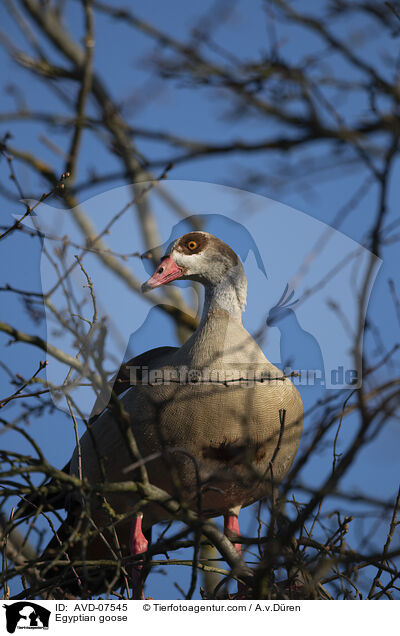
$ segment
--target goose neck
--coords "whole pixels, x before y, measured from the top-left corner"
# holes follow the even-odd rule
[[[228,314],[230,318],[242,322],[242,314],[245,308],[247,289],[247,281],[241,263],[239,266],[232,268],[224,278],[214,283],[205,284],[205,293],[204,304],[201,321],[203,325],[212,315],[219,314],[221,311]]]

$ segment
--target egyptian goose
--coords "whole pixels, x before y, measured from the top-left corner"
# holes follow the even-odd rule
[[[200,479],[202,514],[207,517],[224,515],[226,534],[231,537],[239,534],[238,516],[240,509],[271,493],[271,473],[277,483],[286,475],[296,454],[303,426],[303,404],[297,389],[279,369],[270,363],[241,322],[246,300],[247,281],[242,264],[233,250],[218,238],[206,232],[196,231],[184,235],[170,244],[155,272],[142,288],[145,292],[179,279],[199,281],[205,288],[204,308],[198,328],[180,348],[163,347],[141,354],[121,368],[114,391],[120,393],[129,386],[119,399],[130,418],[132,430],[142,458],[152,458],[146,464],[150,482],[184,501],[197,511]],[[108,482],[117,482],[135,479],[131,472],[125,472],[133,460],[111,410],[105,410],[80,440],[81,466],[76,448],[69,466],[70,474],[81,475],[90,482],[101,482],[105,475]],[[160,506],[148,503],[134,518],[117,525],[119,543],[124,553],[141,554],[147,549],[146,531],[155,523],[168,517]],[[117,514],[128,513],[139,500],[130,495],[110,494],[106,500]],[[90,502],[92,516],[97,527],[104,527],[111,521],[103,500]],[[87,546],[87,558],[101,558],[108,549],[98,540]],[[132,569],[136,598],[143,597],[140,566]],[[127,383],[129,367],[131,383],[140,377],[137,384]],[[103,459],[103,476],[98,460]]]

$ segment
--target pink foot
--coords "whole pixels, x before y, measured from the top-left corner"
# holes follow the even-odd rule
[[[227,513],[229,514],[224,515],[224,534],[229,538],[241,537],[240,533],[238,520],[238,516],[232,513]],[[240,543],[234,543],[234,546],[240,554],[242,550]]]
[[[228,538],[233,539],[236,537],[240,538],[241,536],[239,528],[238,516],[233,513],[229,513],[224,516],[224,533]],[[238,582],[238,591],[234,598],[246,598],[246,587],[242,584]],[[240,555],[242,551],[242,547],[240,543],[235,543],[233,545]]]
[[[130,554],[133,556],[147,552],[148,542],[142,533],[142,522],[143,514],[139,513],[134,518],[132,522],[130,537]],[[144,600],[144,583],[142,577],[142,564],[135,563],[132,567],[132,585],[134,594],[134,598]]]

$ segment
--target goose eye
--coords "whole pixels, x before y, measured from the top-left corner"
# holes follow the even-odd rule
[[[196,241],[192,240],[190,240],[189,242],[188,240],[187,246],[189,250],[193,250],[197,248],[198,245]]]

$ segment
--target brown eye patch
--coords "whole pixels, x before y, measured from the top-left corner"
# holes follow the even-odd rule
[[[183,253],[188,254],[195,254],[205,249],[208,239],[205,235],[199,232],[192,232],[182,236],[178,244],[175,249]]]

